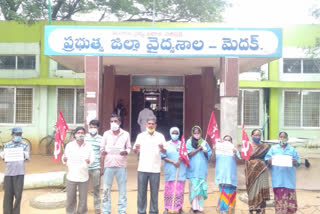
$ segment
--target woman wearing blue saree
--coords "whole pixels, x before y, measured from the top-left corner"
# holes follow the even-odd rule
[[[187,177],[189,180],[189,198],[191,206],[191,212],[196,213],[203,211],[204,202],[207,198],[207,184],[206,180],[208,172],[208,163],[212,154],[212,150],[206,141],[201,137],[202,131],[199,126],[194,126],[191,131],[191,136],[188,140],[186,144],[187,151],[189,156],[190,166],[187,170]]]

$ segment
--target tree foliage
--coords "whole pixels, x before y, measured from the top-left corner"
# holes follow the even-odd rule
[[[84,14],[94,13],[95,20],[91,19],[87,21],[152,21],[153,17],[153,0],[51,0],[51,14],[52,20],[75,20]],[[226,2],[229,0],[155,0],[155,21],[160,22],[201,22],[222,21],[222,13],[226,7],[231,6]],[[6,20],[18,20],[22,21],[39,20],[43,20],[48,19],[48,0],[0,0],[0,16]]]

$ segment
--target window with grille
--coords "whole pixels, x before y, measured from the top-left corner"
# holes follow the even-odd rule
[[[28,124],[32,124],[33,108],[33,88],[0,88],[0,123],[9,123]]]
[[[287,127],[320,127],[320,91],[303,90],[299,91],[284,91],[284,125]]]
[[[19,55],[15,56],[9,55],[8,56],[4,55],[0,55],[0,69],[4,69],[9,70],[7,69],[18,70],[35,70],[36,66],[36,59],[35,55]]]
[[[260,126],[260,109],[262,96],[261,95],[262,91],[257,89],[241,89],[239,90],[238,105],[238,125],[242,125],[243,124],[249,126]]]
[[[84,89],[80,88],[58,88],[58,106],[57,110],[62,112],[64,118],[68,124],[80,124],[84,122]]]
[[[320,73],[320,59],[283,59],[283,73]]]

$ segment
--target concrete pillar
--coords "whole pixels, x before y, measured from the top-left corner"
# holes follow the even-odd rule
[[[38,126],[39,128],[39,134],[36,136],[39,138],[34,141],[33,137],[29,139],[32,140],[32,153],[37,154],[38,154],[38,144],[35,144],[35,142],[39,143],[42,137],[44,137],[52,133],[52,131],[53,127],[48,127],[48,86],[40,86],[39,89],[39,114]]]
[[[102,70],[103,58],[98,56],[84,56],[85,83],[85,95],[84,116],[84,120],[86,128],[89,123],[92,119],[98,119],[99,121],[100,111],[100,105],[102,94]]]
[[[221,108],[220,117],[221,121],[220,126],[221,127],[220,131],[221,137],[227,135],[231,135],[235,144],[237,140],[237,129],[238,97],[238,86],[239,64],[239,58],[220,58],[221,79],[220,84],[220,98]]]
[[[217,85],[217,81],[215,76],[213,72],[214,67],[206,67],[202,68],[201,82],[202,90],[202,122],[201,126],[203,130],[204,134],[207,130],[207,128],[211,114],[211,112],[215,110],[214,108],[218,100],[217,97],[218,96],[217,91],[218,93]],[[215,114],[218,125],[220,116],[219,115],[218,116],[216,110]]]
[[[106,66],[104,67],[103,80],[103,88],[102,90],[103,96],[101,100],[101,108],[102,110],[100,116],[101,120],[100,131],[102,133],[110,128],[109,121],[109,116],[113,113],[115,105],[115,98],[114,100],[115,92],[115,67],[113,66]]]

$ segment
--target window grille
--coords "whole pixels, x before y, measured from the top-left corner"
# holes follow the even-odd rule
[[[261,90],[250,90],[242,89],[239,91],[238,104],[238,125],[245,124],[243,125],[252,126],[259,126],[260,124],[260,116]]]
[[[62,112],[64,118],[68,124],[80,124],[84,122],[84,89],[66,88],[59,88],[58,91],[58,106],[57,110]]]
[[[284,91],[284,125],[287,127],[320,127],[320,91],[303,90],[299,91]]]
[[[28,124],[32,123],[33,109],[33,88],[0,88],[0,123],[13,123]]]

